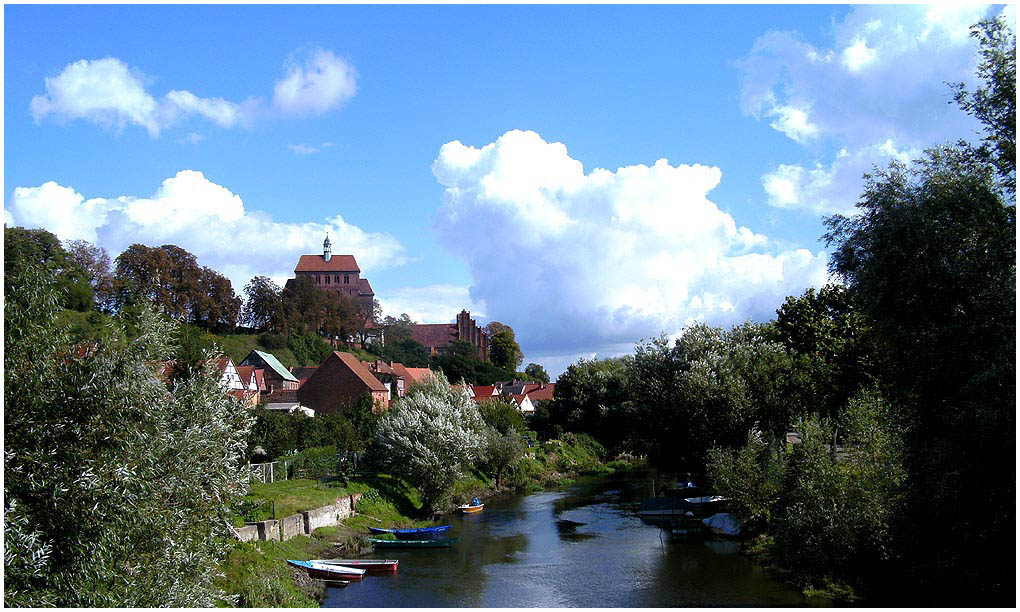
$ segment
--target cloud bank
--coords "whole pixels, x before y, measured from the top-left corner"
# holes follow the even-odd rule
[[[737,63],[741,76],[741,105],[743,113],[768,122],[772,128],[805,147],[803,158],[779,165],[761,178],[770,205],[790,209],[803,209],[818,214],[852,211],[862,186],[862,175],[895,159],[915,159],[925,147],[962,138],[973,139],[978,124],[953,104],[947,81],[973,83],[977,48],[968,31],[972,24],[997,12],[986,6],[922,6],[866,5],[852,8],[844,20],[834,25],[831,46],[822,49],[809,43],[796,31],[770,31],[757,39],[748,55]],[[1015,9],[1007,7],[1009,13],[1015,23]]]
[[[146,89],[147,77],[118,58],[109,57],[94,60],[83,59],[68,65],[56,76],[45,78],[46,93],[32,98],[29,109],[36,122],[50,116],[59,121],[82,119],[119,131],[130,125],[142,127],[155,139],[164,130],[191,116],[197,116],[225,128],[251,125],[257,118],[272,114],[261,98],[252,96],[240,102],[234,102],[221,98],[204,98],[186,90],[170,90],[159,100]],[[298,116],[321,115],[339,107],[356,94],[356,70],[330,51],[315,49],[303,65],[290,65],[285,77],[275,83],[272,109],[280,116]]]
[[[200,264],[214,268],[229,278],[238,294],[254,275],[268,275],[281,285],[292,276],[299,254],[321,253],[323,239],[328,231],[335,253],[355,253],[361,269],[367,272],[403,264],[408,261],[402,245],[390,234],[368,232],[346,222],[339,213],[321,223],[287,223],[275,221],[265,212],[247,210],[240,196],[209,180],[199,171],[183,170],[165,180],[150,197],[121,196],[114,198],[97,197],[87,198],[72,188],[50,181],[36,187],[16,187],[5,211],[5,222],[26,227],[47,229],[63,240],[82,239],[104,246],[114,257],[134,242],[152,246],[175,244],[195,254]]]
[[[470,295],[477,302],[485,301],[487,318],[511,322],[525,351],[537,355],[614,351],[641,338],[676,332],[689,322],[704,321],[719,325],[770,318],[786,296],[826,283],[826,253],[777,247],[766,237],[742,226],[707,197],[721,180],[720,169],[699,165],[672,165],[666,160],[611,170],[595,169],[587,173],[561,143],[547,143],[535,132],[511,131],[479,149],[454,140],[442,146],[431,170],[446,191],[434,226],[444,246],[465,260],[473,279]]]

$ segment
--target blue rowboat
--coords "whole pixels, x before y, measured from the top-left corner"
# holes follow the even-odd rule
[[[385,528],[369,527],[369,531],[373,534],[394,534],[398,540],[415,540],[434,539],[437,535],[445,532],[451,528],[451,525],[438,526],[415,528]]]

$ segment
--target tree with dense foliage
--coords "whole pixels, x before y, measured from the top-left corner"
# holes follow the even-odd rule
[[[877,349],[868,319],[858,306],[853,293],[843,286],[830,284],[817,291],[812,287],[799,297],[788,297],[778,311],[775,326],[778,340],[786,346],[793,359],[795,381],[790,391],[790,405],[792,412],[803,414],[815,412],[824,418],[835,419],[854,395],[877,380],[875,357]],[[780,427],[774,429],[775,435],[781,435]],[[777,427],[789,424],[777,423]],[[838,426],[833,431],[838,435]]]
[[[897,164],[868,176],[856,217],[829,217],[827,240],[834,249],[829,265],[856,295],[884,344],[882,369],[908,424],[906,460],[910,493],[901,535],[911,579],[935,601],[963,601],[964,594],[979,588],[989,601],[1009,601],[1015,580],[1013,569],[986,554],[1001,542],[1013,540],[1015,528],[1015,477],[1001,471],[1015,464],[1016,351],[1015,306],[1016,292],[1015,211],[1015,99],[1002,93],[1015,90],[1015,58],[1011,32],[998,22],[978,24],[983,59],[979,73],[986,85],[973,95],[958,89],[958,99],[986,125],[991,154],[966,146],[932,148],[910,167]],[[950,528],[953,538],[934,538],[929,535]]]
[[[554,433],[556,426],[562,431],[592,434],[612,450],[619,450],[627,444],[637,444],[632,439],[634,420],[631,411],[629,380],[632,357],[601,359],[582,359],[570,366],[558,379],[553,400],[548,408],[550,424],[541,423],[545,407],[535,410],[539,425],[549,433]]]
[[[895,386],[912,425],[909,437],[915,537],[909,537],[918,571],[934,587],[980,583],[999,590],[1014,578],[978,552],[1007,536],[1014,526],[1015,479],[1003,479],[994,466],[1015,464],[1015,206],[1006,204],[995,185],[993,171],[962,149],[939,148],[911,169],[896,165],[869,178],[856,218],[830,217],[828,242],[836,247],[830,264],[856,294],[886,343],[886,379]],[[920,536],[938,525],[959,525],[952,542]],[[979,523],[968,519],[974,505],[963,500],[981,499],[985,511]]]
[[[519,462],[524,453],[526,448],[519,432],[513,429],[503,433],[490,428],[486,433],[485,437],[484,460],[485,464],[493,474],[495,478],[495,484],[497,488],[503,486],[505,473]]]
[[[235,294],[229,280],[211,268],[199,266],[195,255],[175,245],[150,247],[140,244],[133,244],[116,258],[115,288],[117,308],[121,308],[144,302],[150,303],[156,310],[182,322],[191,323],[213,330],[232,330],[236,325],[241,311],[241,301]]]
[[[355,304],[350,298],[337,292],[323,290],[315,286],[314,281],[307,277],[299,277],[288,282],[281,294],[283,332],[294,335],[301,335],[311,333],[320,333],[329,337],[338,338],[345,342],[355,333],[357,326],[357,313]]]
[[[630,386],[636,421],[652,462],[667,470],[699,472],[703,470],[709,449],[714,447],[733,448],[742,445],[753,428],[760,429],[774,440],[785,433],[790,419],[788,393],[792,368],[785,347],[774,339],[775,333],[770,325],[747,323],[727,331],[701,324],[688,327],[671,347],[665,336],[638,344],[631,369]]]
[[[485,328],[489,335],[489,360],[499,367],[514,371],[523,362],[524,356],[516,340],[515,333],[510,326],[495,321],[488,324]]]
[[[56,236],[44,229],[30,229],[4,226],[4,270],[6,275],[19,268],[31,265],[43,265],[57,282],[62,307],[84,312],[93,309],[93,293],[89,283],[89,275],[63,247]]]
[[[491,399],[482,401],[479,406],[483,418],[486,424],[501,434],[506,434],[512,431],[522,432],[526,429],[525,418],[517,406],[505,397],[499,396]]]
[[[455,481],[467,469],[482,457],[485,449],[487,427],[477,407],[465,390],[453,390],[443,375],[436,375],[412,387],[406,397],[397,400],[380,420],[376,439],[382,462],[394,473],[401,476],[418,489],[425,510],[434,510],[446,502]]]
[[[430,357],[428,349],[413,339],[408,338],[394,341],[387,340],[386,344],[380,351],[380,356],[389,361],[393,361],[401,363],[407,367],[429,367],[430,363]]]
[[[478,358],[478,349],[469,342],[462,340],[455,340],[442,350],[431,362],[430,367],[441,371],[451,380],[464,380],[469,383],[475,384],[490,385],[498,381],[506,381],[513,377],[513,371],[487,361],[483,361]]]
[[[1005,190],[1009,193],[1015,193],[1016,154],[1015,150],[1016,130],[1016,39],[1004,15],[994,19],[981,21],[971,28],[971,36],[979,41],[981,58],[978,66],[977,75],[985,84],[971,93],[962,82],[954,85],[954,99],[961,109],[978,119],[986,127],[982,146],[976,151],[981,157],[990,161],[996,168]]]
[[[65,246],[68,256],[75,261],[78,266],[83,272],[92,290],[97,308],[104,312],[112,312],[114,295],[114,279],[111,268],[111,260],[105,248],[90,243],[84,240],[70,240]]]
[[[246,299],[241,319],[245,324],[259,331],[264,331],[272,329],[277,330],[282,327],[282,303],[281,298],[282,290],[270,277],[258,275],[252,278],[244,288]]]
[[[353,316],[356,337],[359,343],[363,346],[367,345],[370,339],[377,337],[381,328],[382,320],[382,309],[378,300],[373,298],[371,301],[363,300],[358,301],[355,306],[355,312]]]
[[[385,340],[386,344],[411,339],[415,322],[407,313],[403,313],[397,318],[388,315],[381,321],[385,329]]]
[[[211,366],[177,385],[171,393],[149,365],[170,355],[173,326],[146,310],[140,314],[139,335],[129,342],[121,329],[100,342],[78,342],[55,324],[59,298],[52,273],[36,265],[10,270],[5,276],[4,464],[5,604],[12,606],[112,607],[211,606],[223,599],[215,584],[215,568],[230,534],[226,521],[229,503],[248,488],[244,451],[251,415],[224,393]]]
[[[524,372],[529,379],[541,383],[550,383],[550,377],[544,368],[544,367],[536,363],[529,363],[525,368]]]

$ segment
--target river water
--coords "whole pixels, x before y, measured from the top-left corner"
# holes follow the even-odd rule
[[[328,588],[324,607],[639,607],[790,606],[830,605],[828,600],[810,599],[770,577],[764,570],[739,553],[736,543],[719,540],[690,542],[670,541],[668,533],[641,521],[635,514],[636,501],[651,494],[651,480],[632,473],[583,480],[563,489],[489,500],[481,514],[447,517],[453,526],[449,533],[461,540],[450,549],[378,550],[370,557],[400,559],[398,574],[371,576],[346,588]]]

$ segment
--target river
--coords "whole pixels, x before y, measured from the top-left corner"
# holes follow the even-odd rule
[[[400,559],[399,571],[395,575],[370,576],[345,588],[328,588],[324,607],[635,607],[796,606],[831,605],[828,600],[809,598],[771,578],[763,569],[739,553],[736,543],[718,540],[689,542],[671,541],[667,533],[638,519],[634,511],[637,500],[650,495],[652,483],[643,475],[627,473],[608,477],[586,478],[560,490],[513,496],[487,501],[483,512],[473,515],[448,517],[453,526],[449,533],[461,540],[450,549],[402,550],[379,550],[371,557]]]

